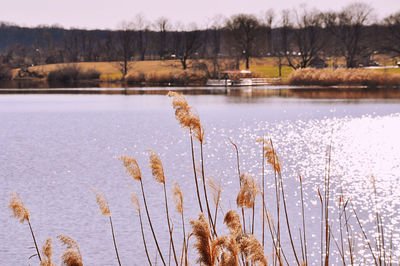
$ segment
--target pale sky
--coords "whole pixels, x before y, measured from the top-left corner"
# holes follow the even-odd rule
[[[189,0],[85,0],[0,0],[0,21],[15,23],[22,26],[52,25],[57,24],[66,28],[109,29],[117,29],[121,22],[132,20],[136,14],[140,13],[153,23],[158,17],[165,16],[174,23],[180,22],[187,24],[194,22],[200,26],[204,26],[217,16],[221,17],[241,13],[253,14],[258,16],[270,8],[274,9],[276,14],[280,14],[280,10],[287,9],[299,8],[301,3],[305,4],[310,8],[314,7],[323,11],[330,10],[338,10],[355,1],[351,0],[305,0],[301,1],[291,0],[202,0],[195,1]],[[369,4],[373,9],[379,19],[400,10],[400,0],[362,0],[361,2]]]

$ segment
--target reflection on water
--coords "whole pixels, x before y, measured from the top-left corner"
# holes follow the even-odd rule
[[[138,184],[129,178],[117,158],[122,154],[134,155],[141,166],[151,214],[163,250],[168,250],[168,238],[162,201],[162,187],[151,179],[146,149],[151,148],[158,152],[164,165],[168,189],[177,180],[184,192],[184,206],[187,219],[196,217],[198,210],[196,203],[187,132],[181,129],[176,120],[169,99],[164,96],[138,95],[134,96],[36,95],[2,95],[0,99],[0,174],[2,181],[0,201],[0,223],[4,227],[0,232],[0,264],[19,265],[28,263],[32,244],[27,226],[10,217],[10,212],[7,208],[10,191],[17,191],[31,211],[32,224],[41,244],[48,237],[53,238],[55,258],[60,265],[61,246],[54,238],[59,234],[66,234],[76,239],[80,245],[85,265],[110,265],[116,262],[107,219],[99,214],[94,194],[88,188],[96,187],[105,192],[109,201],[122,264],[139,264],[145,257],[141,242],[137,213],[130,207],[130,191],[139,191]],[[206,131],[205,159],[207,176],[220,181],[223,186],[221,212],[234,208],[238,184],[234,151],[228,137],[239,145],[241,170],[253,173],[259,180],[261,175],[261,147],[256,144],[256,139],[263,136],[272,139],[281,160],[292,225],[297,230],[301,225],[299,217],[299,193],[298,174],[302,174],[305,190],[309,251],[309,258],[313,265],[319,265],[320,208],[317,190],[322,189],[328,145],[332,139],[331,185],[332,205],[337,207],[340,189],[352,203],[369,234],[374,235],[374,214],[377,209],[382,215],[387,234],[393,233],[393,242],[396,247],[400,242],[400,218],[398,212],[400,201],[400,192],[397,188],[400,184],[400,113],[399,100],[327,100],[268,97],[255,98],[216,96],[188,96],[188,100],[198,111]],[[372,259],[356,224],[352,223],[357,251],[357,263],[367,264]],[[273,178],[271,169],[266,170],[266,200],[268,208],[274,210]],[[338,235],[337,214],[333,208],[332,230]],[[336,246],[332,241],[333,264],[340,263]],[[174,228],[181,228],[180,219],[172,210]],[[150,245],[151,255],[156,253],[151,241],[151,234],[147,229],[146,236]],[[220,219],[217,225],[224,232],[225,226]],[[176,229],[176,242],[180,242],[180,232]],[[396,248],[394,257],[397,261],[400,253]],[[260,222],[256,222],[256,232],[260,232]],[[376,196],[373,191],[372,174],[376,188]],[[284,245],[290,244],[284,234]],[[256,214],[262,210],[256,206]]]

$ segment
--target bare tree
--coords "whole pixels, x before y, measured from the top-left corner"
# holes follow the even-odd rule
[[[263,27],[265,31],[265,38],[266,42],[265,43],[265,47],[267,54],[268,55],[272,55],[274,49],[273,49],[272,30],[272,26],[275,16],[275,12],[272,10],[274,9],[271,9],[267,10],[262,18],[263,23],[262,24]]]
[[[294,31],[294,42],[298,50],[297,56],[293,57],[288,56],[288,62],[291,67],[295,68],[299,67],[304,68],[309,66],[310,62],[317,57],[319,53],[324,46],[326,40],[323,35],[323,31],[322,27],[323,17],[322,13],[316,10],[309,11],[305,8],[299,13],[294,11],[296,19],[296,27]],[[293,61],[290,59],[292,58],[296,59]]]
[[[194,56],[200,48],[202,44],[200,40],[200,36],[201,32],[197,28],[196,24],[192,24],[186,29],[180,30],[175,32],[174,35],[175,50],[176,55],[179,59],[183,68],[183,69],[187,69],[188,65],[187,60],[194,57]]]
[[[124,80],[127,74],[129,69],[132,65],[130,63],[134,54],[134,32],[132,28],[132,23],[124,22],[123,21],[120,25],[120,30],[117,31],[118,40],[116,48],[117,48],[119,64],[119,68],[122,74],[122,79]]]
[[[209,30],[210,34],[210,42],[211,56],[213,64],[213,76],[214,78],[219,76],[220,70],[220,66],[219,59],[221,51],[221,44],[223,24],[221,16],[218,16],[213,19],[213,21],[212,25]]]
[[[258,31],[260,24],[256,17],[252,15],[240,14],[235,15],[228,20],[226,26],[231,32],[236,42],[235,44],[237,51],[241,51],[246,61],[246,69],[249,69],[249,60],[252,55]]]
[[[398,12],[384,19],[385,26],[386,25],[387,26],[388,34],[385,34],[386,37],[383,46],[383,48],[387,51],[394,53],[398,56],[400,56],[400,12]]]
[[[169,24],[170,24],[168,19],[164,17],[161,17],[157,19],[154,25],[155,30],[158,31],[158,39],[157,39],[159,55],[160,59],[163,59],[167,52],[167,44],[166,46],[167,40],[167,32],[169,28]]]
[[[145,60],[145,55],[147,50],[148,44],[150,23],[145,17],[143,14],[139,13],[135,17],[133,21],[133,28],[136,32],[137,36],[137,43],[136,48],[137,46],[137,51],[139,52],[140,60],[143,61]]]
[[[367,23],[372,11],[371,7],[363,3],[354,3],[344,8],[341,12],[332,12],[326,13],[324,19],[326,27],[340,42],[342,45],[343,53],[346,60],[346,66],[349,68],[358,67],[358,61],[363,51],[361,45],[361,41],[365,24]]]

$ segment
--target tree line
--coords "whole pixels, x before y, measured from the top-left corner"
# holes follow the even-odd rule
[[[354,3],[338,11],[322,12],[318,10],[304,7],[294,10],[284,10],[278,14],[271,9],[265,12],[263,16],[257,16],[250,14],[237,14],[225,19],[221,18],[211,21],[207,27],[199,28],[194,24],[173,24],[168,18],[162,17],[153,22],[149,21],[142,15],[138,15],[131,21],[121,23],[119,30],[100,30],[66,29],[55,26],[41,26],[30,28],[4,23],[0,23],[0,64],[13,68],[55,63],[78,62],[117,61],[122,62],[122,73],[126,74],[129,62],[136,60],[162,60],[175,59],[180,60],[183,69],[189,68],[189,59],[208,59],[212,62],[214,72],[220,70],[223,59],[230,62],[229,68],[238,69],[241,62],[245,63],[246,68],[250,68],[250,58],[263,57],[276,57],[280,65],[286,64],[293,68],[302,68],[310,66],[314,60],[330,58],[334,62],[339,58],[344,58],[346,67],[351,68],[370,64],[374,54],[383,53],[395,57],[400,56],[400,11],[378,21],[373,21],[375,16],[370,6],[360,3]]]

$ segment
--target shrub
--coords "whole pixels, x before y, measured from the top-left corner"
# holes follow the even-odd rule
[[[68,65],[61,67],[49,72],[47,79],[50,82],[73,83],[78,81],[87,80],[99,79],[100,75],[100,72],[94,69],[90,69],[86,71],[84,71],[79,67],[78,66],[73,64],[74,65]]]
[[[0,65],[0,80],[10,80],[12,79],[12,75],[11,70],[7,65],[1,64]]]
[[[393,74],[383,73],[375,71],[364,69],[319,69],[308,68],[297,70],[291,73],[288,78],[290,84],[297,85],[320,85],[324,86],[341,85],[362,85],[366,86],[393,85],[400,85],[400,74]]]

